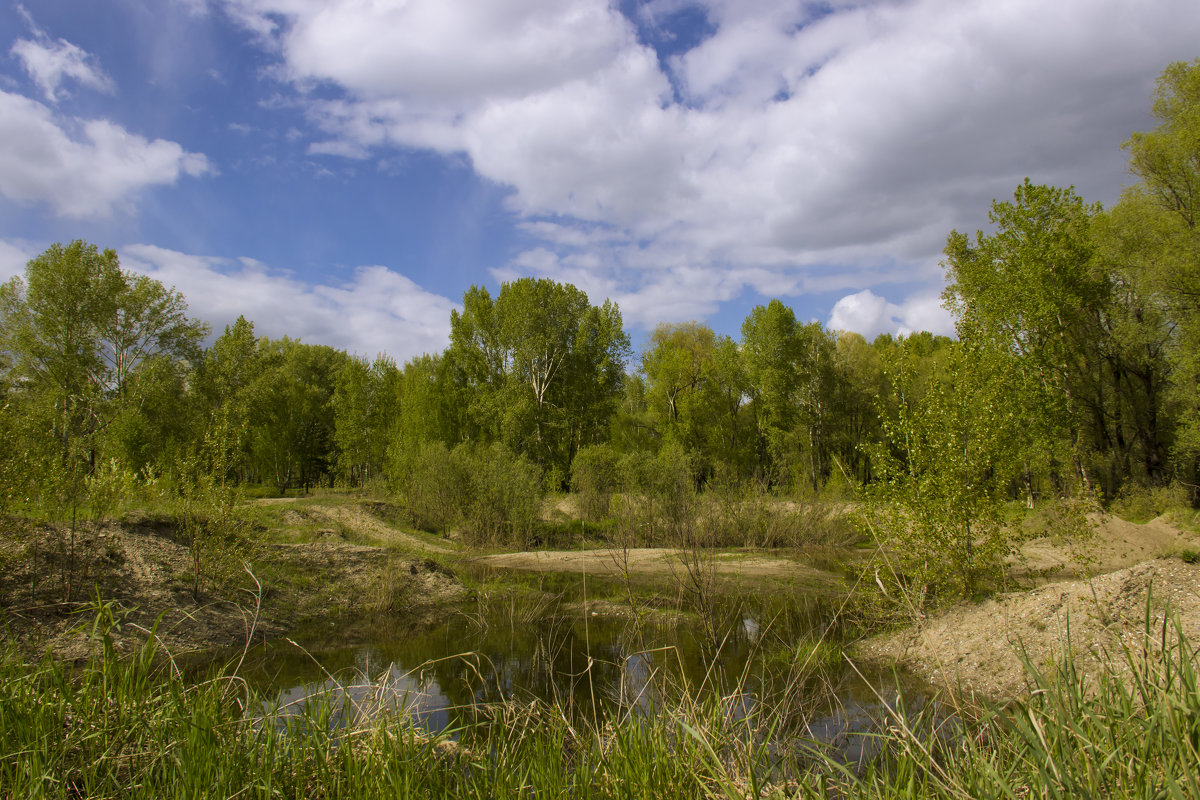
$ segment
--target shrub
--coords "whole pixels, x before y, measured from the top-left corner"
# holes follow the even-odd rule
[[[581,448],[576,455],[571,467],[572,479],[572,488],[578,495],[581,518],[586,522],[596,522],[608,516],[610,511],[612,496],[619,484],[618,457],[614,450],[608,445],[594,445]]]
[[[1148,522],[1174,508],[1188,506],[1188,495],[1177,483],[1166,486],[1158,487],[1133,486],[1124,488],[1110,506],[1110,511],[1125,520],[1140,524]]]
[[[452,454],[456,462],[469,466],[468,476],[469,494],[465,505],[465,534],[473,544],[503,544],[526,547],[534,537],[540,523],[539,514],[544,488],[540,469],[523,456],[516,455],[501,443],[485,448],[477,448],[464,444],[456,447]]]
[[[428,531],[446,533],[460,521],[463,509],[470,494],[469,464],[465,463],[460,450],[451,451],[441,442],[422,441],[414,444],[399,441],[389,452],[389,472],[393,486],[408,509],[415,526]]]

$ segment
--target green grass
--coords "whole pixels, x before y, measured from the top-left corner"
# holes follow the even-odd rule
[[[1151,630],[1148,613],[1145,638],[1108,657],[1100,674],[1087,678],[1069,659],[1045,671],[1028,664],[1032,693],[1025,701],[971,715],[946,715],[946,705],[929,704],[925,713],[893,716],[872,738],[874,755],[862,764],[846,764],[818,745],[795,741],[784,747],[768,707],[734,720],[723,701],[680,698],[675,706],[653,717],[619,716],[591,725],[568,719],[554,706],[539,701],[483,706],[448,738],[430,736],[393,714],[336,725],[333,698],[319,700],[279,725],[250,712],[260,704],[232,669],[200,683],[183,681],[152,643],[131,655],[118,655],[110,632],[122,623],[109,605],[98,609],[95,626],[96,654],[77,669],[48,659],[28,666],[11,649],[0,660],[0,796],[42,798],[108,797],[381,798],[837,797],[842,798],[1200,798],[1200,688],[1192,646],[1176,626]]]

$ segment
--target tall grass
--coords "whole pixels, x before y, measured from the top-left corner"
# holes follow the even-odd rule
[[[732,713],[730,696],[686,699],[656,715],[615,715],[592,724],[567,717],[555,706],[537,701],[491,704],[449,733],[456,741],[424,732],[401,714],[377,713],[364,723],[341,715],[331,697],[306,704],[299,714],[272,721],[251,712],[262,706],[236,674],[226,673],[199,683],[186,683],[152,642],[128,656],[117,652],[109,629],[120,622],[104,607],[97,616],[95,656],[76,668],[49,659],[27,666],[11,651],[0,657],[0,796],[13,797],[432,798],[826,797],[897,798],[1200,798],[1200,689],[1192,646],[1177,626],[1151,630],[1148,613],[1145,638],[1110,656],[1094,678],[1083,675],[1069,656],[1051,671],[1028,667],[1032,693],[1024,701],[971,716],[895,713],[872,739],[870,759],[849,765],[821,746],[783,736],[770,708]]]
[[[1120,653],[1103,652],[1099,670],[1088,676],[1069,653],[1049,670],[1025,661],[1030,691],[1025,700],[990,709],[967,724],[961,716],[937,719],[932,708],[908,720],[899,713],[876,739],[877,755],[857,772],[818,753],[817,766],[795,789],[799,796],[861,798],[1143,798],[1200,798],[1200,685],[1196,666],[1197,652],[1182,630],[1177,617],[1165,619],[1156,632],[1151,625],[1151,603],[1148,597],[1144,630],[1136,643],[1123,645]]]

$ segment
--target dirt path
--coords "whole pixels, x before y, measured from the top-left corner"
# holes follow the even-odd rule
[[[607,549],[580,551],[544,551],[497,554],[472,559],[472,563],[493,567],[533,571],[584,572],[600,575],[620,575],[627,569],[631,574],[649,576],[672,575],[686,570],[688,551],[669,548],[638,548],[626,551]],[[726,552],[712,554],[711,561],[704,560],[700,563],[722,577],[741,578],[775,578],[799,580],[836,579],[831,574],[794,560],[775,556]]]
[[[453,554],[459,552],[454,547],[433,542],[419,536],[395,528],[357,505],[324,504],[305,498],[284,497],[280,498],[262,498],[251,501],[246,505],[272,506],[283,505],[298,505],[297,510],[309,516],[343,526],[363,538],[383,546],[398,546],[411,551],[445,554]],[[306,501],[301,505],[300,500]]]
[[[451,547],[428,541],[418,536],[398,530],[357,506],[327,505],[311,505],[306,508],[312,515],[331,522],[339,523],[357,533],[386,546],[400,546],[410,550],[443,554],[452,554],[459,551]]]

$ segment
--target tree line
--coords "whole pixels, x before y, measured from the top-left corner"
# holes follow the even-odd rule
[[[253,323],[241,317],[206,346],[208,326],[189,317],[184,297],[154,280],[121,269],[115,253],[81,241],[50,247],[0,290],[0,501],[9,513],[51,508],[70,519],[137,482],[264,484],[283,492],[333,484],[387,483],[409,498],[435,528],[462,508],[462,497],[487,498],[484,476],[529,492],[646,483],[653,463],[674,464],[696,488],[753,485],[767,491],[815,495],[865,486],[936,501],[970,519],[979,502],[1091,493],[1110,499],[1131,487],[1196,482],[1200,458],[1200,308],[1200,62],[1171,64],[1159,79],[1152,108],[1159,125],[1124,142],[1136,181],[1109,210],[1084,201],[1071,189],[1023,182],[1010,200],[992,203],[989,232],[950,233],[944,253],[947,304],[957,323],[956,339],[923,333],[873,339],[802,321],[778,299],[752,309],[735,340],[697,322],[657,325],[641,353],[634,353],[616,303],[593,304],[579,288],[545,279],[523,278],[503,284],[497,295],[473,285],[451,317],[450,347],[399,365],[384,355],[372,361],[330,347],[256,335]],[[462,495],[437,498],[445,485],[469,486]]]

